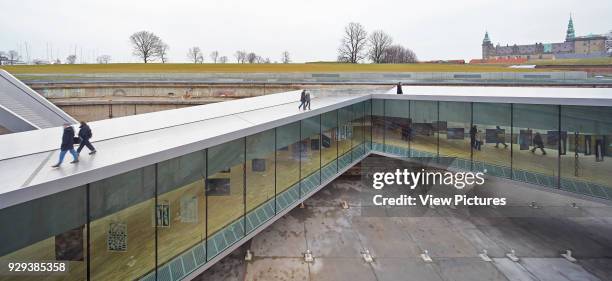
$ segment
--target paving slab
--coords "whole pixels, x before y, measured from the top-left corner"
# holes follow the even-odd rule
[[[362,249],[359,238],[353,230],[350,222],[350,218],[342,215],[348,213],[337,207],[332,208],[322,207],[318,207],[313,210],[318,215],[305,219],[305,225],[307,230],[306,235],[308,246],[316,257],[345,257],[349,258],[358,257]]]
[[[407,281],[443,281],[439,269],[435,263],[425,263],[419,258],[378,258],[372,265],[379,281],[396,281],[400,280]]]
[[[586,270],[592,274],[598,277],[602,280],[612,280],[612,258],[600,258],[596,259],[583,259],[579,260],[579,264]]]
[[[587,271],[579,264],[573,263],[561,258],[525,258],[521,260],[521,264],[531,273],[541,281],[600,281],[600,279]]]
[[[420,222],[411,218],[403,218],[397,222],[404,227],[403,231],[410,234],[412,238],[422,250],[428,250],[431,257],[477,257],[477,249],[466,239],[458,232],[451,228],[449,223],[445,220],[442,221],[432,218],[427,219]],[[435,222],[431,224],[427,224],[428,221]]]
[[[421,251],[411,236],[407,233],[395,222],[390,219],[386,218],[354,217],[352,221],[353,228],[359,236],[364,248],[369,250],[374,257],[397,258],[405,257],[408,258],[413,258],[419,255]]]
[[[521,265],[520,263],[514,262],[507,258],[493,258],[493,265],[497,267],[497,269],[503,273],[505,277],[511,281],[539,281],[537,278]]]
[[[266,257],[300,257],[302,253],[306,250],[306,242],[303,223],[301,223],[292,215],[293,211],[281,218],[254,237],[251,241],[251,249],[255,256]]]
[[[485,262],[477,258],[455,258],[451,259],[439,259],[435,261],[439,267],[444,280],[449,281],[508,281],[508,279],[493,265],[489,262]]]
[[[340,280],[363,281],[378,281],[371,267],[360,258],[316,258],[314,263],[310,264],[310,281],[336,281]]]
[[[246,275],[244,281],[288,281],[292,280],[299,281],[305,281],[309,280],[308,269],[308,265],[301,258],[264,258],[260,259],[256,258],[251,262],[247,264]]]

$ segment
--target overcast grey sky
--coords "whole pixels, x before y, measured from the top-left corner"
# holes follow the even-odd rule
[[[564,39],[569,13],[573,14],[577,36],[592,33],[605,33],[612,29],[612,0],[606,0],[514,0],[510,1],[494,0],[429,0],[425,1],[389,0],[206,0],[171,1],[145,0],[21,0],[17,1],[3,0],[7,2],[0,18],[0,50],[16,49],[25,55],[25,41],[28,46],[31,59],[37,58],[46,59],[50,48],[62,61],[77,47],[77,57],[82,53],[86,60],[92,61],[96,55],[107,54],[112,56],[114,62],[134,62],[138,59],[132,56],[128,37],[135,31],[146,30],[154,32],[170,45],[170,62],[185,62],[188,47],[200,46],[209,62],[208,54],[215,49],[234,62],[233,53],[239,49],[253,51],[274,61],[279,60],[282,50],[288,50],[295,62],[326,60],[334,60],[344,26],[351,21],[360,22],[369,31],[381,28],[391,35],[395,42],[407,46],[415,51],[420,60],[441,59],[468,59],[481,57],[481,42],[486,29],[494,43],[513,43],[560,42]]]

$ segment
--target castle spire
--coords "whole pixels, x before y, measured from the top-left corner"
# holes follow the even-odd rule
[[[491,41],[488,34],[488,31],[486,31],[485,34],[485,36],[483,40],[483,44],[487,44],[491,43]]]
[[[571,15],[570,13],[570,16],[569,21],[566,33],[566,41],[571,41],[575,39],[575,32],[573,23],[573,19]]]

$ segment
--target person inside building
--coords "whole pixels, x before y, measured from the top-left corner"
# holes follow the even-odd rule
[[[397,94],[403,94],[402,85],[402,83],[400,82],[398,82],[397,87]]]
[[[533,139],[533,144],[534,146],[531,151],[533,153],[535,153],[535,151],[538,147],[541,150],[542,154],[542,155],[546,155],[546,151],[544,150],[544,146],[542,137],[540,133],[538,132],[536,132]]]
[[[470,133],[470,144],[472,148],[476,148],[477,127],[478,126],[474,125],[470,128],[469,135]]]
[[[95,154],[97,152],[93,145],[89,141],[93,135],[91,129],[86,122],[82,121],[80,123],[80,129],[78,133],[78,138],[79,136],[80,140],[79,146],[77,150],[77,154],[80,154],[81,151],[85,146],[90,150],[89,155]]]
[[[51,167],[55,168],[59,167],[62,163],[67,152],[70,152],[73,157],[73,161],[69,163],[75,164],[79,162],[77,153],[74,148],[75,136],[75,132],[73,127],[69,124],[65,123],[63,126],[63,131],[62,140],[60,148],[60,152],[59,159],[58,163]]]
[[[504,145],[504,148],[507,148],[508,146],[505,142],[505,134],[504,130],[499,127],[501,126],[496,126],[496,132],[495,130],[496,136],[496,143],[495,147],[498,148],[500,143]]]

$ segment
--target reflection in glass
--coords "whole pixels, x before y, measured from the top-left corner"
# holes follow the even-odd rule
[[[612,107],[561,106],[561,131],[559,143],[561,155],[561,188],[571,191],[598,197],[609,198],[612,194],[612,184],[609,177],[612,173],[612,164],[608,157],[612,156]]]
[[[275,213],[274,203],[275,189],[275,140],[274,129],[246,137],[247,154],[246,171],[246,184],[247,182],[246,195],[247,227],[247,233],[251,231],[272,217]]]
[[[440,156],[453,157],[465,159],[471,159],[471,153],[470,145],[472,145],[476,154],[481,151],[485,140],[485,131],[481,128],[474,126],[470,129],[471,119],[471,104],[466,102],[453,102],[439,101],[439,121],[436,126],[439,133],[439,150]]]
[[[85,280],[86,274],[87,245],[86,240],[86,190],[85,185],[59,193],[13,206],[0,210],[0,223],[3,227],[0,233],[0,262],[3,266],[0,270],[0,280],[12,281],[31,280]],[[19,275],[9,274],[8,262],[40,262],[63,261],[68,262],[68,273],[58,275],[40,274],[23,274]]]
[[[558,112],[558,106],[552,105],[514,104],[513,109],[513,140],[512,144],[513,156],[513,168],[514,170],[513,179],[552,187],[557,186],[558,166],[558,140],[557,136],[559,127]]]
[[[479,132],[483,132],[482,138],[484,138],[484,142],[480,146],[480,150],[475,149],[473,153],[474,170],[483,172],[486,170],[488,174],[503,177],[510,178],[511,156],[511,150],[510,146],[511,140],[511,104],[491,103],[473,103],[473,122]]]
[[[133,280],[155,269],[155,264],[155,170],[155,166],[148,166],[90,184],[90,222],[91,267],[90,272],[92,280]]]
[[[212,147],[208,149],[206,196],[207,196],[207,235],[208,239],[207,248],[207,254],[210,259],[245,235],[242,221],[244,213],[244,172],[245,150],[245,140],[243,138]]]
[[[438,113],[437,102],[433,101],[410,101],[410,115],[412,123],[412,133],[411,148],[413,151],[413,157],[425,157],[423,156],[433,157],[437,156],[438,148],[437,146],[438,142],[437,136],[438,130],[443,128],[442,124],[438,124]]]
[[[385,103],[385,152],[387,152],[404,156],[409,156],[410,140],[412,137],[412,126],[410,116],[410,101],[406,100],[390,100]]]
[[[171,259],[184,252],[191,249],[197,244],[203,242],[206,237],[206,203],[204,181],[206,172],[205,165],[205,151],[198,151],[162,162],[157,165],[158,193],[157,207],[158,231],[158,265],[167,263]],[[193,262],[198,265],[205,263],[205,259],[197,259]]]

